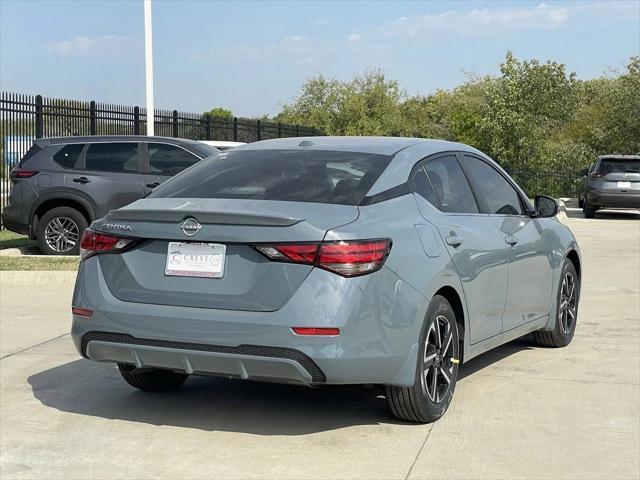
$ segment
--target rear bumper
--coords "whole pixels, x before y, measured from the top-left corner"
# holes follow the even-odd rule
[[[601,208],[640,208],[640,192],[611,193],[600,191],[587,191],[587,200],[590,205]]]
[[[121,363],[132,364],[139,368],[147,366],[182,371],[188,374],[215,375],[246,379],[288,383],[321,384],[326,382],[326,377],[317,365],[308,356],[294,349],[248,345],[241,345],[237,347],[140,339],[127,335],[102,332],[90,332],[82,336],[82,351],[84,356],[96,361],[116,361]]]
[[[165,368],[194,374],[227,376],[266,381],[309,384],[352,384],[375,383],[411,386],[415,377],[417,342],[427,305],[425,298],[386,268],[367,276],[348,279],[315,268],[289,301],[279,310],[272,312],[251,312],[124,302],[112,296],[102,274],[97,256],[81,262],[72,305],[93,310],[92,317],[73,316],[72,337],[78,351],[89,359],[133,364],[142,367]],[[290,329],[295,326],[340,327],[340,335],[335,337],[295,335]]]
[[[12,208],[8,205],[2,213],[2,223],[7,229],[20,234],[26,235],[30,235],[30,229],[29,225],[16,220],[12,215]]]

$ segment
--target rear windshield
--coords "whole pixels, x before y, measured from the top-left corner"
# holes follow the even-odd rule
[[[359,204],[391,160],[390,156],[354,152],[283,150],[229,150],[196,165],[158,187],[148,198],[228,198],[307,202],[354,205]]]
[[[215,155],[221,151],[219,149],[205,144],[199,144],[195,142],[193,144],[189,144],[188,148],[198,155],[201,158],[206,158],[210,156]]]
[[[640,173],[640,160],[632,159],[602,159],[599,166],[598,171],[603,174],[614,173]]]

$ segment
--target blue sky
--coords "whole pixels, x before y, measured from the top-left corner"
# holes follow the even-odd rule
[[[320,73],[345,80],[369,67],[382,68],[389,77],[397,79],[409,94],[428,93],[440,88],[452,88],[465,80],[465,73],[493,74],[509,48],[520,58],[561,61],[581,78],[594,78],[612,69],[623,69],[631,55],[640,55],[640,1],[603,1],[539,2],[517,1],[349,2],[189,1],[155,0],[153,6],[156,107],[198,112],[220,105],[244,116],[278,113],[281,104],[294,98],[305,79]],[[18,92],[128,104],[144,105],[143,0],[76,1],[0,0],[0,89]]]

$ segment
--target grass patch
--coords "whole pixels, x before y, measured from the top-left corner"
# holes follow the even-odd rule
[[[40,270],[53,271],[77,271],[79,263],[79,258],[40,257],[18,256],[14,257],[8,256],[0,256],[0,271],[36,271]]]
[[[26,236],[8,230],[0,231],[0,250],[11,248],[15,248],[31,246],[36,246],[38,242],[31,240]]]

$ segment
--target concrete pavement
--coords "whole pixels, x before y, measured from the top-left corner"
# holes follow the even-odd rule
[[[547,478],[632,479],[640,475],[640,217],[628,214],[599,214],[595,220],[585,220],[576,210],[568,209],[568,222],[578,238],[583,252],[583,282],[577,333],[572,344],[564,349],[540,349],[527,337],[506,345],[464,364],[451,408],[440,422],[425,426],[403,424],[391,419],[379,390],[359,387],[308,388],[191,377],[179,393],[149,395],[129,388],[113,366],[79,359],[69,339],[71,280],[57,276],[31,289],[28,277],[3,272],[0,276],[0,475],[2,479],[23,478],[420,478]]]

